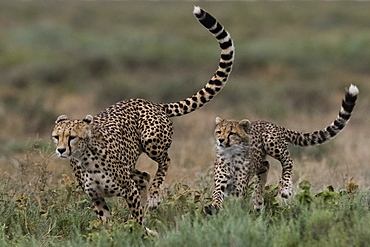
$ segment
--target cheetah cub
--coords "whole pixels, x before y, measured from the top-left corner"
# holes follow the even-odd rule
[[[324,143],[334,138],[337,134],[343,130],[350,118],[356,102],[359,91],[356,86],[351,85],[346,93],[338,116],[333,123],[321,130],[305,133],[292,130],[279,126],[273,123],[264,121],[234,120],[216,118],[216,125],[214,134],[216,141],[216,145],[217,155],[214,164],[214,189],[211,204],[204,209],[207,213],[212,214],[212,210],[221,210],[224,197],[229,193],[236,196],[244,196],[247,191],[248,184],[253,176],[257,176],[257,182],[255,188],[254,208],[259,211],[264,203],[263,194],[269,169],[269,162],[265,160],[267,154],[279,161],[282,166],[282,177],[279,183],[279,192],[282,198],[288,198],[292,193],[292,171],[293,163],[287,147],[288,143],[300,146],[311,146]]]

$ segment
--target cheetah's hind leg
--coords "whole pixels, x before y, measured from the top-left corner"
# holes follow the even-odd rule
[[[160,159],[158,158],[150,156],[152,159],[158,163],[158,168],[154,178],[149,189],[148,207],[152,210],[157,209],[161,202],[160,191],[160,190],[166,176],[168,168],[171,162],[167,152],[164,152]]]

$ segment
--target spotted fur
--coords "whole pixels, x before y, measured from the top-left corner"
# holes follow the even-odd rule
[[[262,121],[257,121],[251,122],[245,119],[240,121],[234,120],[224,120],[218,117],[216,119],[215,135],[217,154],[214,166],[214,178],[215,188],[213,194],[212,204],[206,207],[206,212],[211,214],[213,209],[218,210],[222,208],[222,203],[224,198],[230,191],[233,195],[240,196],[244,196],[251,178],[256,175],[257,179],[255,190],[254,206],[258,211],[263,204],[263,194],[269,169],[269,164],[266,160],[266,154],[280,161],[282,168],[282,177],[279,183],[279,188],[280,195],[284,198],[291,196],[292,191],[292,172],[293,162],[291,158],[287,147],[288,143],[301,146],[311,146],[325,143],[335,137],[346,125],[350,118],[356,102],[359,91],[356,86],[351,85],[346,93],[338,116],[333,123],[321,130],[305,133],[292,130],[282,127],[270,122]]]
[[[144,206],[150,177],[148,173],[138,171],[135,167],[138,157],[145,152],[150,158],[158,163],[158,168],[153,180],[149,189],[149,207],[154,208],[160,204],[159,190],[164,181],[170,162],[168,151],[172,141],[173,127],[169,117],[181,116],[200,108],[211,100],[225,85],[231,70],[234,57],[234,46],[229,34],[212,16],[200,8],[195,6],[194,14],[201,24],[211,32],[218,41],[221,49],[221,56],[218,68],[208,83],[199,91],[190,97],[178,102],[157,104],[143,99],[130,99],[119,102],[107,108],[94,117],[88,114],[84,120],[70,119],[65,115],[59,116],[52,132],[52,138],[56,145],[56,154],[62,158],[68,158],[78,181],[93,202],[99,219],[105,222],[109,219],[110,213],[104,198],[112,196],[121,196],[125,198],[132,215],[140,224],[144,224]]]

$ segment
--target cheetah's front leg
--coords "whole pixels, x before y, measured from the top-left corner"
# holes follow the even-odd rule
[[[99,220],[100,220],[104,223],[107,223],[109,220],[111,215],[108,207],[104,198],[98,198],[96,199],[92,199],[94,205],[94,209],[97,215]]]
[[[268,161],[262,161],[258,171],[257,174],[257,182],[255,188],[254,208],[255,210],[259,211],[263,205],[264,204],[264,200],[263,195],[265,187],[267,181],[268,173],[270,166]]]
[[[132,179],[128,179],[122,187],[124,191],[123,195],[131,212],[132,217],[141,225],[145,225],[144,211],[141,202],[141,197],[139,192],[134,181]]]
[[[230,173],[228,169],[228,168],[216,161],[215,163],[214,170],[214,181],[215,187],[212,196],[212,203],[204,208],[206,213],[212,215],[210,214],[216,213],[221,210],[222,210],[222,205],[224,198],[224,197],[227,192],[227,188],[229,180],[230,182],[231,177]]]
[[[143,205],[144,209],[147,202],[148,191],[150,180],[150,174],[146,172],[142,172],[136,169],[133,169],[130,173],[130,177],[135,183],[140,193],[142,207]]]

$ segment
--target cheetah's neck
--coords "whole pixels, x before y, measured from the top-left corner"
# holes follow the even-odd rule
[[[224,147],[217,145],[216,146],[217,153],[219,156],[223,156],[226,160],[233,159],[240,157],[244,157],[248,156],[249,150],[248,146],[242,145],[235,145],[228,147]]]

